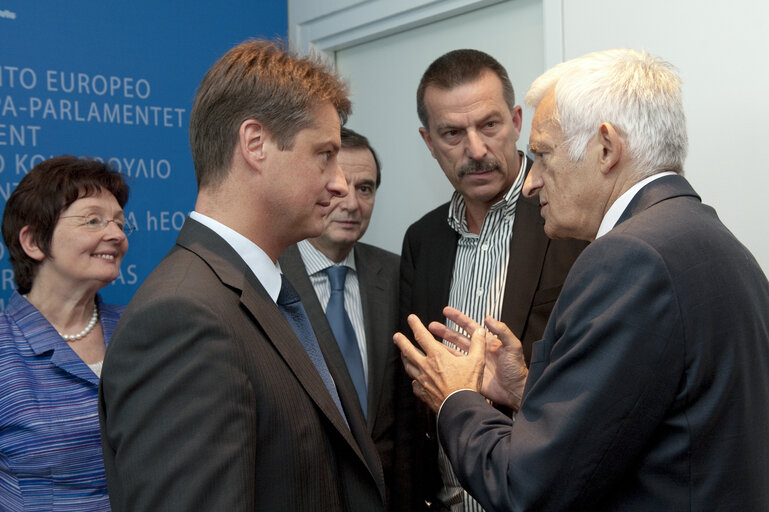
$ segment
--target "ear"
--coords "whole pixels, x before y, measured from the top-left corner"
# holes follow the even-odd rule
[[[244,161],[248,163],[250,167],[258,171],[261,169],[266,154],[265,147],[267,137],[267,133],[263,125],[255,119],[246,119],[240,126],[238,134],[238,151]]]
[[[522,108],[519,106],[514,106],[512,113],[512,122],[515,133],[515,138],[516,142],[519,139],[522,126]]]
[[[599,159],[600,171],[604,174],[608,174],[616,168],[621,159],[624,148],[624,142],[614,127],[609,123],[605,122],[599,127],[598,142],[601,152]]]
[[[431,136],[428,129],[424,127],[419,127],[419,132],[428,149],[433,157],[435,158]]]
[[[37,261],[41,261],[46,258],[46,256],[37,244],[35,240],[32,232],[29,226],[25,225],[19,232],[19,241],[22,248],[29,257]]]

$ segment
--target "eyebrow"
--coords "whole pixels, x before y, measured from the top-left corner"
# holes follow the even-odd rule
[[[502,111],[498,110],[493,110],[488,113],[479,120],[475,122],[475,125],[483,124],[494,118],[503,118],[504,115]],[[446,130],[463,130],[466,128],[463,126],[459,126],[452,123],[444,123],[440,124],[436,124],[436,130],[440,132]]]
[[[553,149],[552,145],[544,141],[540,140],[533,142],[530,140],[528,147],[530,151],[535,152],[542,152],[546,150],[551,150]]]
[[[313,146],[315,151],[331,150],[337,153],[341,150],[341,144],[337,144],[334,140],[327,140],[318,142]]]
[[[106,210],[99,206],[95,205],[89,205],[84,208],[78,216],[86,216],[92,214],[97,214],[102,216],[106,216]],[[115,214],[112,218],[117,218],[121,216],[125,218],[125,214],[124,210],[120,209]]]

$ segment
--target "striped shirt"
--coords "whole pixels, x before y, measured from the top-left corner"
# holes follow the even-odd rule
[[[12,512],[50,511],[110,511],[102,455],[97,402],[99,378],[67,344],[40,312],[15,291],[4,312],[0,314],[0,510]],[[110,338],[123,308],[104,304],[97,295],[100,320],[106,341]]]
[[[501,200],[490,208],[485,217],[479,234],[471,233],[467,227],[465,202],[458,191],[453,194],[449,209],[448,223],[459,235],[448,305],[461,311],[482,325],[486,316],[500,318],[510,255],[510,246],[517,201],[524,183],[527,158],[525,154],[521,154],[521,167],[517,177],[510,189]],[[463,490],[451,467],[447,457],[441,448],[439,454],[439,464],[444,484],[437,497],[454,512],[482,512],[482,508],[470,495]],[[447,319],[446,326],[464,332],[455,324]]]
[[[344,304],[354,330],[363,363],[364,377],[368,385],[368,377],[367,350],[361,296],[358,277],[356,268],[353,248],[344,260],[337,264],[349,267],[345,280],[344,299]],[[327,268],[336,264],[307,241],[303,240],[297,244],[306,269],[319,301],[325,313],[331,292],[328,277],[323,271]]]

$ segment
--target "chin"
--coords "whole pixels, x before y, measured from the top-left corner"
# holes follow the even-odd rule
[[[570,238],[566,234],[561,231],[556,227],[549,227],[546,222],[544,229],[546,235],[551,239],[565,239]]]

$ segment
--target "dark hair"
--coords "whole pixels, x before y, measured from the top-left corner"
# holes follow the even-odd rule
[[[368,149],[371,153],[375,162],[376,172],[376,188],[378,188],[381,182],[381,168],[379,159],[375,151],[366,137],[349,128],[343,127],[341,129],[341,147],[349,149]]]
[[[28,293],[31,287],[40,262],[28,256],[21,246],[19,235],[22,228],[28,226],[37,245],[45,255],[49,256],[52,237],[60,215],[65,210],[78,199],[95,195],[103,189],[112,194],[122,208],[128,200],[129,188],[122,175],[107,164],[95,160],[63,155],[46,160],[34,166],[22,179],[7,200],[2,221],[2,234],[9,253],[9,258],[14,270],[14,277],[20,293]]]
[[[422,76],[417,91],[417,114],[423,126],[429,129],[429,122],[427,110],[424,101],[425,92],[428,86],[433,86],[443,90],[449,90],[453,88],[473,81],[479,78],[484,71],[489,70],[496,74],[502,84],[504,98],[511,112],[515,106],[515,99],[514,90],[506,70],[497,60],[484,52],[472,49],[459,49],[447,53],[438,58],[430,64]]]
[[[300,57],[283,50],[277,43],[261,40],[248,40],[231,49],[208,70],[198,89],[190,115],[190,142],[198,187],[216,186],[222,182],[228,173],[241,124],[248,119],[257,119],[276,141],[281,150],[290,149],[297,133],[314,122],[314,108],[329,100],[336,109],[343,125],[351,110],[346,85],[328,66],[315,57]]]

